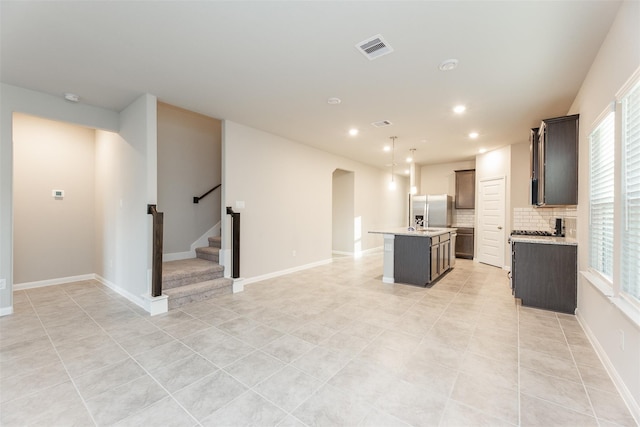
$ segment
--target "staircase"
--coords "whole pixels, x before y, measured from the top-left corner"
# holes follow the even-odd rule
[[[232,293],[233,280],[224,277],[224,267],[218,264],[221,245],[220,236],[209,237],[209,246],[196,249],[196,258],[163,262],[163,272],[162,276],[163,294],[168,295],[168,308],[173,309],[188,303],[199,301],[218,295]]]

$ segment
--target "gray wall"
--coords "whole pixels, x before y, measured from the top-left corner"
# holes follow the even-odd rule
[[[617,93],[627,81],[640,67],[640,1],[626,1],[622,3],[617,17],[599,51],[568,114],[580,113],[579,160],[579,199],[577,223],[579,248],[578,255],[578,267],[581,272],[588,272],[589,212],[589,135],[598,116],[607,109]],[[640,329],[637,306],[629,311],[636,316],[634,320],[631,316],[620,309],[620,304],[625,305],[619,298],[611,298],[591,283],[584,274],[580,274],[578,286],[578,304],[577,315],[604,363],[616,381],[619,389],[626,398],[637,419],[640,420]],[[620,343],[621,333],[625,335],[624,346]],[[614,252],[614,259],[618,259],[617,253]]]
[[[156,98],[149,95],[143,95],[120,113],[81,104],[72,104],[59,97],[9,85],[1,84],[0,105],[0,279],[7,279],[6,289],[0,290],[0,315],[10,314],[13,310],[12,297],[14,278],[13,273],[13,112],[19,112],[96,129],[96,146],[95,201],[96,227],[94,257],[95,270],[111,287],[148,310],[151,302],[143,297],[149,292],[148,273],[151,261],[151,219],[146,213],[146,203],[156,203]]]
[[[431,165],[427,165],[420,167],[420,183],[419,194],[448,194],[455,198],[455,170],[475,169],[475,160],[468,160],[459,162],[447,163]]]
[[[164,213],[164,254],[188,252],[192,243],[221,221],[220,201],[221,197],[220,189],[210,194],[198,204],[193,204],[192,197],[201,195],[221,182],[221,121],[166,104],[158,103],[158,209]]]
[[[245,278],[261,277],[330,260],[332,248],[332,177],[335,169],[354,171],[354,220],[359,219],[360,227],[354,230],[354,237],[359,236],[359,248],[365,250],[382,246],[382,236],[367,234],[369,230],[406,225],[406,199],[408,192],[408,179],[396,176],[397,188],[394,192],[387,187],[391,177],[388,172],[312,148],[308,146],[229,121],[225,121],[223,139],[225,157],[223,191],[224,203],[241,213],[242,223],[241,248],[241,276]],[[227,250],[229,229],[225,226],[223,235]],[[245,202],[245,208],[237,208],[237,201]]]
[[[340,253],[354,253],[354,173],[338,169],[333,172],[332,199],[332,251]]]
[[[13,121],[14,161],[14,280],[16,284],[86,275],[94,272],[93,254],[94,240],[94,182],[95,130],[27,115],[16,113]],[[58,200],[52,197],[52,189],[64,189],[64,197]]]
[[[117,131],[119,127],[119,116],[116,112],[81,104],[71,104],[62,98],[5,84],[0,84],[0,279],[6,279],[6,288],[0,291],[0,315],[10,314],[12,310],[13,272],[13,125],[13,113],[18,112],[99,129],[107,129],[113,131]]]

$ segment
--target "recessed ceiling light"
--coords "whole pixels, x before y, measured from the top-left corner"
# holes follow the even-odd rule
[[[341,99],[340,99],[336,97],[332,97],[327,100],[327,102],[328,104],[333,105],[337,105],[341,103]]]
[[[65,100],[76,103],[79,102],[80,97],[78,95],[71,93],[65,93],[64,96]]]
[[[479,151],[480,154],[482,154],[486,152],[488,150],[484,148],[480,148]]]
[[[354,136],[358,135],[359,131],[359,130],[355,128],[351,128],[349,131],[349,135]]]
[[[410,156],[409,155],[406,159],[407,164],[408,163],[411,163],[413,160],[414,159]]]
[[[478,132],[470,132],[468,136],[473,139],[474,139],[478,138],[479,134]]]
[[[385,145],[383,148],[383,151],[387,152],[391,150],[391,147],[389,145]]]
[[[410,172],[410,170],[409,169],[405,169],[404,173],[408,175]]]
[[[442,71],[449,71],[454,69],[457,68],[458,64],[458,60],[456,59],[447,59],[440,63],[439,68]]]
[[[467,108],[463,105],[458,105],[453,108],[453,112],[459,114],[463,113],[466,109]]]

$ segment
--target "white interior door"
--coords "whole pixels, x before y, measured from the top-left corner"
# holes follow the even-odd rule
[[[505,240],[505,178],[498,178],[481,180],[478,189],[479,196],[478,229],[478,261],[484,263],[502,268],[504,264]]]

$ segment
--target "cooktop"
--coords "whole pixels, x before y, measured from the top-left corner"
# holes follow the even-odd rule
[[[512,230],[510,235],[533,236],[553,236],[552,232],[544,231],[543,231],[521,230]]]

